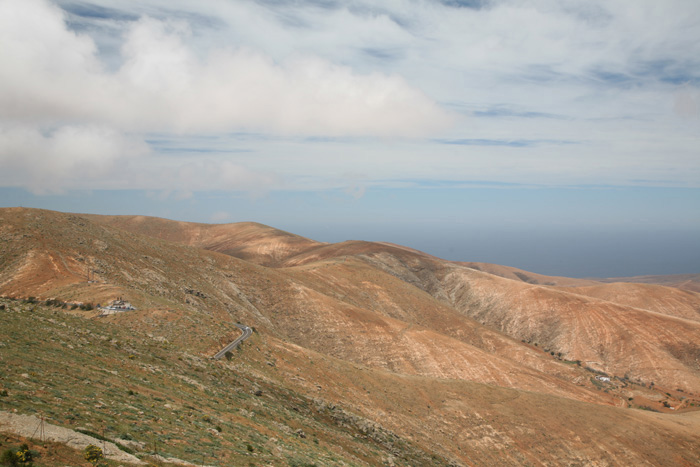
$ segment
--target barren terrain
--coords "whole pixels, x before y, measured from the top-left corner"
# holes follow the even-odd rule
[[[54,299],[69,306],[51,318],[58,326],[65,316],[75,328],[99,325],[101,334],[117,331],[149,336],[181,356],[209,357],[240,334],[237,321],[256,328],[252,344],[245,343],[230,361],[202,363],[201,372],[185,376],[206,395],[237,371],[251,388],[266,386],[267,402],[253,411],[262,414],[283,403],[285,390],[316,405],[301,429],[322,425],[330,406],[339,407],[374,447],[351,443],[339,448],[337,465],[409,464],[424,455],[433,464],[478,465],[498,463],[517,465],[691,465],[700,461],[700,395],[700,293],[663,286],[548,277],[511,268],[473,263],[452,263],[399,245],[354,241],[328,245],[254,223],[203,225],[134,216],[88,216],[16,208],[0,210],[0,296],[38,300]],[[127,298],[138,310],[100,318],[89,307],[119,297]],[[344,435],[313,428],[320,445],[293,445],[308,458],[329,459],[319,447]],[[288,439],[273,425],[260,425],[244,414],[234,419],[268,439]],[[401,448],[373,440],[367,431],[402,440]],[[269,448],[264,462],[285,466],[286,457]],[[243,427],[223,436],[222,444],[242,443]],[[164,357],[162,371],[182,374],[178,361]],[[15,373],[4,373],[0,385],[15,389]],[[172,456],[189,459],[175,442],[167,445]],[[237,411],[237,400],[230,400],[220,413]],[[65,414],[53,411],[56,424],[65,423]],[[37,345],[32,361],[39,366],[42,353]],[[191,397],[174,389],[171,399]],[[163,435],[175,429],[177,422],[160,430]],[[32,413],[32,403],[22,403],[25,413]],[[31,313],[16,315],[31,321]]]

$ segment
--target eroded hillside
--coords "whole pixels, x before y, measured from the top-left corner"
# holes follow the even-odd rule
[[[700,323],[691,316],[697,295],[663,287],[560,283],[563,287],[501,277],[395,245],[365,242],[322,244],[256,224],[209,226],[138,217],[99,218],[26,209],[0,209],[0,294],[20,298],[55,299],[67,307],[44,312],[2,315],[29,324],[33,318],[49,328],[70,322],[70,329],[100,329],[101,335],[113,334],[145,366],[151,346],[159,356],[132,384],[158,383],[157,397],[193,407],[205,403],[221,419],[241,424],[226,440],[227,446],[242,446],[246,426],[257,437],[255,452],[268,463],[285,466],[297,450],[325,465],[418,465],[529,464],[680,465],[698,462],[698,340]],[[205,359],[239,334],[236,321],[253,326],[257,332],[230,361],[212,362]],[[97,318],[98,311],[70,310],[79,303],[104,303],[117,297],[126,297],[137,310]],[[220,392],[236,375],[245,375],[244,391],[263,392],[244,404],[234,397],[222,406]],[[290,409],[306,418],[283,427],[258,420],[277,419],[273,408],[290,398],[301,402]],[[123,365],[118,347],[109,338],[93,368]],[[339,443],[333,454],[295,441],[297,425],[305,433],[312,431],[323,447]],[[188,459],[182,445],[197,446],[197,430],[168,441],[173,453]],[[196,397],[162,379],[181,373],[201,393]],[[33,342],[32,366],[55,358]],[[50,348],[76,344],[57,327]],[[322,432],[324,423],[354,427],[358,432]],[[179,431],[180,418],[157,430],[165,437]],[[18,392],[17,375],[11,371],[1,383]],[[33,395],[22,404],[25,411],[39,410]],[[58,423],[69,423],[59,406],[51,415]],[[197,371],[185,374],[181,362],[196,362]],[[66,365],[81,358],[71,350],[65,353]],[[16,331],[4,336],[3,342],[18,342]],[[21,353],[11,354],[19,369],[23,365]],[[65,389],[77,381],[55,378]],[[118,405],[116,392],[107,405]],[[108,377],[119,388],[119,378]],[[35,387],[47,384],[39,377]],[[113,423],[120,417],[114,408]]]

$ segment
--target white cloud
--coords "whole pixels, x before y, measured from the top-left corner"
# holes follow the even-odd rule
[[[15,126],[0,126],[0,164],[3,168],[0,183],[6,186],[24,186],[36,193],[52,193],[59,192],[67,188],[100,188],[94,184],[93,180],[112,177],[119,178],[130,158],[148,154],[148,147],[139,140],[129,138],[109,128],[94,126],[64,126],[48,134],[43,133],[31,126],[17,125]]]
[[[352,189],[357,182],[337,175],[359,169],[368,174],[362,186],[422,178],[519,181],[545,184],[615,182],[654,177],[655,172],[687,186],[700,172],[696,151],[698,100],[700,3],[684,0],[630,2],[623,0],[508,0],[488,2],[486,8],[455,8],[430,0],[353,1],[319,6],[318,2],[293,2],[146,0],[95,0],[84,2],[114,9],[114,18],[70,15],[46,0],[0,0],[0,148],[14,148],[12,154],[0,154],[0,163],[22,175],[1,178],[37,189],[51,166],[55,185],[73,184],[68,167],[95,167],[85,174],[95,187],[150,188],[164,193],[238,189],[262,191],[279,188],[338,187]],[[567,140],[573,144],[528,147],[444,145],[423,138],[441,138],[497,140]],[[149,152],[143,142],[154,133],[180,139],[177,151]],[[251,132],[262,136],[242,143],[231,133]],[[436,101],[461,110],[463,117],[454,117]],[[204,135],[226,142],[214,147],[197,137]],[[331,143],[307,142],[305,136],[327,136]],[[56,156],[57,160],[35,168],[32,164]],[[68,147],[88,156],[67,157]],[[69,11],[74,1],[55,0]],[[673,172],[678,164],[686,164],[683,173]],[[503,115],[479,116],[494,109]]]
[[[419,91],[411,87],[400,76],[377,73],[361,75],[348,68],[312,56],[293,58],[278,64],[261,52],[235,46],[210,49],[202,58],[188,46],[189,28],[182,22],[165,22],[146,17],[128,26],[122,51],[123,65],[116,73],[107,73],[100,65],[92,38],[69,31],[59,9],[41,0],[4,0],[0,5],[0,24],[3,46],[0,50],[0,60],[4,65],[0,77],[0,115],[6,118],[38,121],[95,120],[127,130],[193,132],[229,132],[243,129],[273,133],[296,134],[415,136],[443,127],[448,121],[446,113]]]
[[[152,131],[184,134],[247,131],[292,135],[330,135],[417,136],[443,127],[449,119],[445,111],[398,76],[380,73],[358,74],[349,68],[312,56],[295,56],[278,63],[261,51],[229,44],[200,51],[190,48],[191,30],[187,22],[144,18],[121,26],[124,32],[120,66],[113,72],[104,67],[93,38],[68,30],[64,11],[44,0],[0,0],[0,149],[0,161],[6,169],[16,170],[19,176],[11,176],[5,171],[4,184],[21,184],[35,191],[52,191],[74,185],[78,172],[86,179],[102,180],[106,186],[136,187],[134,183],[156,184],[179,183],[191,189],[266,189],[274,178],[229,162],[188,161],[175,168],[174,178],[168,180],[150,171],[148,164],[128,178],[109,171],[123,159],[150,154],[139,138]],[[146,181],[143,173],[149,173],[156,178]]]

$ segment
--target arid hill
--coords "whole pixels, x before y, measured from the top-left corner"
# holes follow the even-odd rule
[[[357,256],[329,262],[310,262],[329,254],[344,256],[383,249],[411,258],[417,254],[394,246],[357,242],[318,247],[289,259],[304,266],[270,269],[210,251],[188,247],[100,225],[80,217],[44,211],[16,210],[5,216],[7,236],[19,243],[6,251],[14,258],[0,275],[0,292],[11,296],[53,298],[104,303],[114,297],[128,295],[139,310],[155,308],[163,321],[144,315],[143,319],[160,326],[180,318],[179,307],[203,329],[192,337],[202,349],[212,349],[228,335],[234,334],[233,319],[252,323],[291,342],[342,359],[400,373],[471,380],[612,404],[622,399],[595,392],[581,372],[497,331],[489,330],[415,286],[419,278],[398,278]],[[265,242],[271,229],[262,228]],[[87,282],[88,270],[97,281]],[[23,235],[12,235],[21,228]]]
[[[693,292],[700,292],[700,274],[685,274],[602,278],[572,278],[556,276],[549,276],[522,270],[517,268],[487,263],[469,262],[458,262],[457,264],[509,279],[518,280],[532,284],[540,285],[585,287],[598,285],[602,283],[606,284],[617,283],[633,283],[655,285],[661,285],[667,287],[672,287]]]
[[[601,279],[599,280],[606,283],[619,282],[649,284],[663,285],[664,286],[673,287],[694,292],[700,292],[700,274],[679,274],[677,275],[654,275],[646,276],[624,277]]]
[[[600,284],[597,280],[571,278],[556,276],[551,276],[543,275],[527,271],[512,267],[486,263],[470,262],[460,262],[459,264],[467,267],[473,269],[509,279],[520,281],[536,285],[561,286],[587,286]]]
[[[700,294],[679,288],[648,284],[615,282],[608,284],[600,284],[584,287],[577,287],[569,289],[570,292],[644,310],[696,321],[700,321]]]
[[[205,403],[209,414],[244,425],[268,440],[240,456],[260,452],[260,460],[273,465],[290,464],[269,439],[288,441],[298,426],[322,440],[316,445],[290,444],[328,465],[331,454],[321,449],[325,442],[338,444],[336,455],[348,465],[447,465],[592,465],[691,465],[700,459],[700,396],[700,323],[692,312],[700,295],[665,287],[568,281],[561,277],[554,287],[544,276],[520,272],[533,280],[502,277],[396,245],[355,241],[327,245],[257,224],[203,225],[131,216],[86,216],[29,209],[0,209],[0,294],[16,298],[55,299],[58,303],[97,304],[124,296],[138,309],[100,318],[95,310],[63,310],[73,330],[83,320],[87,329],[99,325],[99,333],[118,332],[139,360],[149,355],[136,336],[148,335],[184,360],[159,357],[136,382],[183,372],[182,361],[210,356],[240,333],[233,323],[240,321],[256,328],[253,344],[246,344],[227,362],[208,362],[185,378],[202,391],[198,397],[167,392],[173,383],[162,381],[157,397],[193,407]],[[265,387],[262,405],[252,399],[221,406],[206,398],[219,393],[214,381],[228,381],[230,371],[244,376],[248,388]],[[305,419],[276,426],[271,412],[293,394],[293,398],[314,400],[314,411],[295,405]],[[341,418],[340,426],[355,426],[371,445],[339,441],[343,434],[330,428]],[[236,443],[242,430],[221,433],[223,443]],[[165,445],[181,458],[188,458],[176,441]],[[54,313],[43,325],[60,326],[61,316]],[[178,421],[158,429],[163,433],[176,433]],[[152,413],[154,418],[171,419],[167,414]],[[57,412],[55,423],[68,422]],[[100,403],[120,404],[115,398]],[[197,446],[196,437],[184,442]]]
[[[284,326],[290,336],[300,331],[307,336],[307,344],[328,352],[326,337],[342,330],[335,326],[351,327],[355,320],[336,317],[328,321],[334,326],[327,330],[315,316],[322,310],[347,313],[358,306],[362,312],[369,311],[383,323],[380,329],[393,329],[382,320],[393,318],[409,325],[421,324],[432,320],[430,329],[459,340],[468,345],[492,352],[470,320],[454,325],[455,314],[471,318],[518,346],[518,351],[503,345],[500,355],[519,356],[524,342],[555,355],[561,360],[575,361],[594,370],[613,376],[674,389],[693,390],[700,382],[700,348],[697,343],[700,335],[697,318],[699,294],[665,287],[618,283],[604,284],[589,280],[542,276],[513,268],[477,263],[451,263],[411,249],[392,244],[352,241],[334,244],[309,243],[291,252],[285,245],[275,264],[286,276],[301,278],[302,271],[323,271],[304,281],[304,294],[296,284],[291,293],[303,298],[284,305],[293,309],[302,302],[291,323]],[[230,242],[250,245],[284,244],[289,234],[263,226],[245,224],[243,239],[232,238]],[[467,374],[476,370],[462,370],[452,362],[415,361],[415,356],[408,361],[398,360],[405,368],[416,368],[444,375]],[[374,342],[366,351],[353,340],[348,349],[334,341],[332,348],[337,356],[365,363],[378,343]],[[191,232],[191,236],[180,240],[190,245],[199,227],[188,228],[186,223],[154,219],[159,231]],[[125,224],[131,231],[147,234],[155,231],[144,217]],[[395,351],[406,356],[394,332],[378,340],[389,344],[388,355]],[[408,296],[399,281],[426,294],[422,299],[403,300]],[[386,287],[382,272],[400,280]],[[265,305],[272,310],[280,304],[278,298]],[[232,237],[237,230],[236,223],[226,226]],[[114,223],[114,218],[95,217],[101,222]],[[435,352],[420,352],[422,360]],[[372,290],[381,297],[368,300]],[[392,359],[385,358],[382,365],[389,365]],[[337,290],[344,283],[342,297]],[[530,363],[539,370],[542,364]],[[345,279],[352,272],[353,280]],[[411,333],[402,332],[402,339]]]
[[[218,252],[266,266],[275,266],[289,257],[324,244],[257,223],[211,224],[189,223],[142,216],[107,216],[83,215],[94,222],[169,241]]]

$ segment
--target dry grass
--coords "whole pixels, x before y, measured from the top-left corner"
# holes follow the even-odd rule
[[[5,307],[0,313],[2,364],[0,387],[8,394],[0,399],[0,410],[14,410],[26,414],[42,414],[49,423],[91,431],[130,446],[142,455],[159,454],[199,463],[204,458],[206,463],[220,465],[245,465],[249,462],[282,465],[295,462],[299,465],[375,465],[388,455],[383,429],[377,427],[374,438],[361,433],[363,418],[346,411],[335,422],[327,404],[320,402],[259,374],[261,363],[244,358],[244,354],[260,343],[260,336],[254,335],[234,357],[232,362],[216,362],[193,355],[173,344],[113,325],[103,320],[70,315],[61,309],[11,300],[0,300]],[[409,459],[417,460],[426,454],[398,438],[391,446]]]

